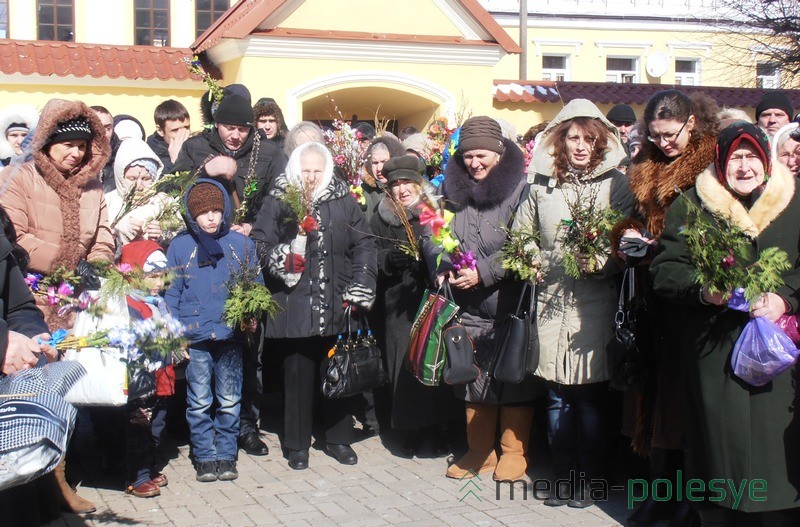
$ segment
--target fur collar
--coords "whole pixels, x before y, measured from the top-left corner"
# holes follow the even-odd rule
[[[698,176],[696,184],[697,195],[706,209],[716,216],[722,217],[731,224],[739,228],[752,238],[756,238],[786,208],[794,196],[795,186],[795,179],[787,168],[776,162],[772,169],[772,174],[765,186],[764,191],[749,210],[720,182],[714,167],[710,166]]]
[[[505,151],[498,163],[483,181],[476,181],[471,178],[461,156],[453,156],[445,167],[445,177],[442,184],[443,194],[453,210],[460,211],[470,204],[478,209],[490,209],[499,205],[516,190],[521,180],[526,178],[524,157],[518,146],[512,140],[504,139]]]
[[[96,113],[82,102],[51,99],[45,106],[42,112],[32,145],[33,161],[37,170],[47,185],[57,193],[61,202],[62,232],[58,254],[54,260],[54,265],[74,268],[86,255],[80,242],[80,198],[85,191],[97,189],[102,192],[102,185],[98,178],[110,155],[110,148],[104,134],[104,129]],[[58,171],[44,151],[44,144],[55,129],[58,123],[83,116],[89,123],[93,132],[83,163],[76,173],[66,178]]]
[[[636,207],[638,214],[643,218],[647,230],[658,238],[664,229],[666,211],[681,191],[687,190],[693,186],[698,175],[712,163],[716,140],[714,136],[696,136],[690,142],[682,155],[674,159],[667,158],[656,146],[648,141],[644,141],[642,149],[634,159],[629,172],[630,187],[637,201]]]

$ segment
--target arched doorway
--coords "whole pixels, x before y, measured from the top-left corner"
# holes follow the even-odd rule
[[[361,71],[336,74],[318,78],[297,87],[287,94],[287,122],[296,122],[300,120],[327,121],[337,117],[333,103],[348,121],[355,115],[359,121],[372,121],[377,117],[394,121],[398,129],[408,126],[414,126],[421,130],[433,115],[444,115],[452,118],[454,98],[448,91],[423,79],[394,72],[372,71]]]

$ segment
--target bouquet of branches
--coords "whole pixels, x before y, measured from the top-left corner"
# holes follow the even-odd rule
[[[231,276],[226,285],[228,292],[228,297],[224,305],[223,312],[225,323],[232,328],[238,328],[245,333],[251,333],[251,323],[260,319],[265,314],[269,316],[274,315],[279,306],[272,298],[271,293],[265,285],[257,280],[261,275],[262,271],[260,266],[253,264],[247,255],[243,262],[238,256],[233,254],[239,266],[231,271]]]
[[[287,221],[296,221],[298,226],[298,235],[292,243],[292,251],[296,254],[305,255],[306,238],[308,234],[319,229],[319,224],[315,216],[312,196],[314,192],[312,188],[304,184],[300,189],[292,185],[287,185],[282,194],[278,195],[278,200],[288,205],[292,213],[292,217],[287,219]]]
[[[710,293],[720,293],[727,294],[738,288],[743,288],[745,297],[749,303],[763,293],[774,291],[784,284],[782,272],[791,268],[787,253],[775,247],[767,248],[760,253],[757,260],[753,261],[754,251],[752,240],[739,228],[722,217],[708,217],[698,206],[682,195],[680,199],[684,200],[687,208],[686,223],[679,231],[686,239],[691,261],[695,269],[694,279],[697,284],[707,288]]]
[[[43,297],[49,306],[71,306],[77,302],[76,288],[80,285],[82,278],[73,270],[68,269],[64,266],[59,266],[56,270],[49,274],[45,275],[38,273],[27,273],[25,281],[32,293],[36,296]]]
[[[394,198],[388,189],[384,189],[394,209],[396,215],[402,225],[406,236],[406,240],[395,240],[398,249],[410,256],[416,261],[420,261],[421,257],[419,246],[407,213],[406,209],[399,201]]]
[[[191,59],[186,58],[182,60],[187,63],[189,71],[193,74],[201,78],[201,79],[207,87],[209,100],[217,104],[222,100],[224,94],[223,89],[211,75],[207,72],[205,70],[198,56],[194,55]]]
[[[255,133],[253,145],[247,172],[245,178],[243,192],[244,198],[235,212],[235,224],[241,224],[252,220],[258,211],[254,211],[252,203],[255,197],[259,192],[259,179],[255,168],[261,143],[261,137],[260,133]]]
[[[530,227],[524,226],[519,229],[509,229],[508,238],[501,251],[503,258],[501,264],[503,268],[509,271],[521,280],[533,283],[536,279],[540,265],[538,245],[539,241],[539,233],[534,231],[532,224]]]
[[[443,173],[445,165],[451,154],[450,147],[450,139],[456,129],[449,126],[447,117],[441,116],[435,116],[430,124],[425,131],[427,138],[425,149],[423,155],[428,166],[433,168],[433,176]]]
[[[331,99],[337,118],[333,119],[332,126],[334,130],[326,130],[324,135],[325,143],[331,153],[335,165],[341,172],[349,183],[351,194],[361,205],[365,204],[365,198],[361,189],[361,170],[365,160],[361,150],[360,141],[363,137],[361,133],[353,128],[350,122],[345,119],[335,103]]]
[[[161,194],[178,202],[178,210],[182,210],[182,200],[186,190],[199,176],[199,170],[193,173],[189,171],[177,172],[173,174],[164,175],[143,191],[137,192],[134,187],[126,196],[120,211],[111,223],[112,228],[116,226],[118,222],[133,210],[146,204]],[[165,211],[168,209],[174,212],[176,210],[169,202],[165,201],[162,211],[157,220],[161,225],[161,220],[168,218]],[[170,222],[175,221],[169,217]],[[165,230],[163,224],[161,230]]]
[[[455,270],[468,269],[474,270],[477,264],[477,260],[472,251],[463,251],[460,242],[451,230],[450,224],[455,214],[445,209],[437,210],[426,204],[419,205],[421,211],[420,218],[420,224],[429,227],[432,233],[431,241],[442,249],[436,260],[437,267],[440,265],[443,254],[447,252]]]
[[[575,187],[576,191],[574,200],[565,200],[570,213],[570,218],[564,219],[560,222],[564,234],[562,243],[564,256],[562,264],[567,275],[576,279],[580,278],[582,273],[577,260],[578,255],[582,255],[588,258],[590,263],[589,272],[595,272],[599,255],[609,256],[609,246],[608,237],[614,225],[624,218],[624,214],[609,207],[599,207],[597,202],[600,185],[576,182]]]

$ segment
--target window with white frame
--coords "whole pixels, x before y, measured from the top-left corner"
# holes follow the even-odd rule
[[[695,86],[700,85],[700,61],[696,59],[675,59],[675,83],[678,85],[684,85]]]
[[[638,58],[620,57],[607,57],[606,74],[606,82],[615,83],[633,83],[638,82]]]
[[[560,82],[569,80],[569,57],[566,55],[542,55],[542,80],[556,81]]]
[[[781,78],[779,66],[770,62],[758,62],[756,67],[757,79],[756,87],[766,89],[776,89],[781,87]]]

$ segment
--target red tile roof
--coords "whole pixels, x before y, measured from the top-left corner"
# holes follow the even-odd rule
[[[568,82],[495,80],[494,85],[494,99],[500,102],[545,103],[568,102],[577,98],[584,98],[599,104],[645,104],[650,97],[658,91],[675,88],[690,95],[696,92],[702,92],[714,99],[719,106],[736,107],[755,107],[766,92],[771,90],[748,88],[739,88],[654,84],[604,83],[592,82]],[[800,90],[782,90],[789,98],[795,107],[800,107]]]
[[[0,39],[0,72],[7,74],[20,73],[26,75],[37,74],[45,76],[55,75],[61,77],[68,76],[102,78],[124,78],[134,80],[198,80],[189,71],[184,59],[192,57],[192,51],[187,48],[136,46],[115,46],[52,41],[28,41]]]
[[[197,54],[207,50],[220,42],[223,38],[242,39],[259,32],[258,25],[284,4],[287,0],[241,0],[230,8],[203,33],[197,39],[190,47]],[[521,53],[521,48],[516,43],[483,7],[475,0],[460,0],[461,4],[491,37],[491,42],[501,46],[508,53]],[[437,36],[409,35],[402,36],[382,34],[384,40],[399,41],[438,42]],[[329,31],[326,38],[337,39],[351,39],[353,33],[333,31]],[[476,44],[473,40],[455,39],[457,43]],[[273,35],[282,36],[279,31]]]

